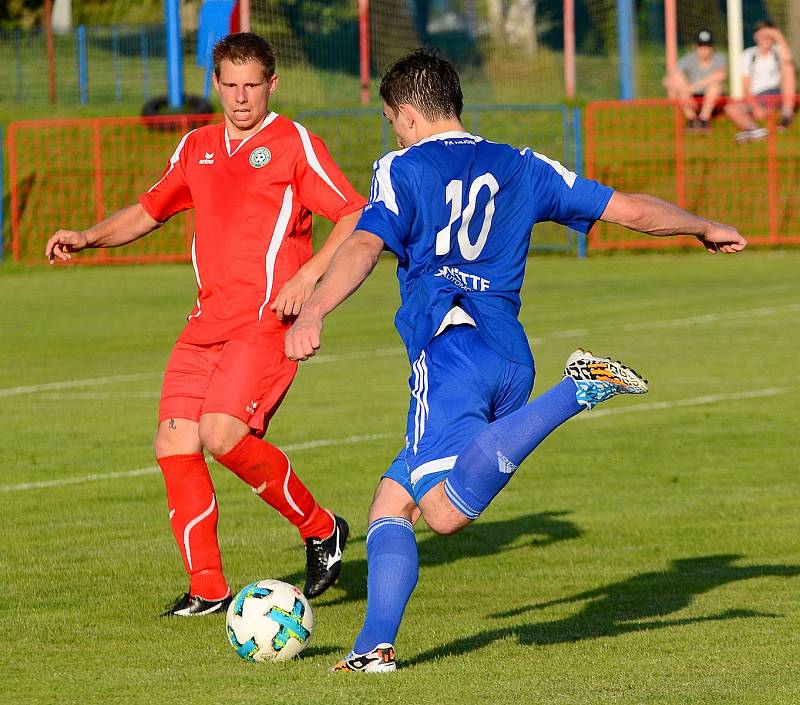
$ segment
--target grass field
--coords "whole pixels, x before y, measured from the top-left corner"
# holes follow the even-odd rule
[[[268,437],[285,448],[319,499],[349,519],[353,531],[340,583],[314,604],[317,627],[311,648],[295,663],[253,666],[240,660],[227,643],[221,617],[169,622],[155,616],[186,584],[167,522],[163,484],[151,454],[161,370],[194,295],[190,266],[0,269],[2,360],[0,367],[0,436],[2,440],[0,592],[2,703],[506,703],[797,703],[800,695],[800,540],[798,536],[798,345],[800,252],[749,252],[732,258],[698,254],[531,259],[523,297],[523,319],[533,339],[538,369],[537,394],[557,380],[566,355],[579,344],[620,357],[644,371],[652,384],[648,397],[619,399],[572,421],[544,443],[479,522],[449,540],[419,528],[421,577],[396,643],[401,669],[391,676],[369,677],[330,675],[325,669],[350,647],[365,607],[365,514],[376,479],[401,445],[405,413],[407,363],[391,323],[396,297],[392,261],[384,260],[360,292],[329,320],[320,355],[303,368]],[[296,533],[221,466],[212,465],[221,509],[221,541],[227,576],[235,587],[265,576],[301,582],[304,554]]]

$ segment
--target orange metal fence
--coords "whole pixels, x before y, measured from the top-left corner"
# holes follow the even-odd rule
[[[770,118],[767,138],[738,145],[734,137],[738,130],[721,112],[712,119],[708,132],[687,132],[684,115],[678,105],[669,100],[596,101],[586,107],[584,119],[587,175],[622,191],[650,193],[664,198],[705,217],[734,225],[754,244],[800,244],[800,124],[779,132],[775,112]],[[599,222],[590,235],[590,249],[628,249],[673,247],[694,244],[693,238],[653,238]]]
[[[755,244],[800,243],[800,124],[780,133],[773,118],[765,140],[739,145],[734,140],[736,129],[722,114],[714,118],[707,134],[687,134],[680,107],[666,100],[596,102],[588,105],[584,116],[586,174],[620,190],[655,194],[711,219],[733,224]],[[158,180],[183,133],[220,116],[178,116],[147,118],[132,117],[13,122],[8,131],[12,250],[15,262],[42,262],[45,240],[58,228],[83,229],[128,204]],[[193,211],[178,215],[154,233],[121,249],[89,250],[71,261],[89,263],[187,261],[193,228]],[[369,173],[368,162],[385,149],[380,132],[374,130],[374,145],[356,145],[344,138],[354,131],[326,123],[332,153],[363,193]],[[651,238],[600,222],[590,234],[590,249],[660,248],[694,244],[692,238]],[[360,112],[353,119],[373,119]],[[495,137],[511,139],[501,130]]]
[[[104,118],[13,122],[8,133],[12,243],[12,252],[14,261],[31,262],[42,261],[44,245],[51,234],[59,229],[84,229],[118,209],[131,203],[159,179],[182,134],[208,122],[213,116],[185,115],[153,118]],[[141,240],[119,249],[88,250],[72,261],[86,263],[176,261],[187,261],[193,228],[193,210],[174,217],[161,228]]]
[[[9,155],[11,200],[12,250],[14,261],[43,262],[43,249],[48,238],[56,229],[85,229],[119,208],[132,203],[159,178],[183,133],[209,121],[220,121],[222,116],[172,116],[148,119],[130,117],[16,122],[9,129]],[[489,138],[521,146],[532,145],[573,168],[573,113],[560,105],[467,106],[462,117],[468,129],[477,131]],[[295,116],[310,129],[323,135],[331,154],[360,193],[368,193],[373,161],[391,147],[389,128],[376,108],[305,112]],[[144,238],[123,248],[90,250],[71,260],[73,264],[188,260],[193,224],[192,211],[178,216]],[[538,249],[574,250],[574,235],[559,225],[537,228],[532,246]],[[315,238],[328,232],[330,225],[323,219],[314,219]]]

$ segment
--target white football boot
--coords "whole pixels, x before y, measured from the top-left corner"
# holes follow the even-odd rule
[[[345,672],[350,671],[368,673],[377,673],[394,672],[396,668],[394,647],[388,643],[380,643],[371,651],[360,656],[351,651],[347,656],[332,667],[330,672]]]
[[[577,401],[587,409],[591,409],[597,404],[619,394],[645,394],[648,390],[647,381],[631,368],[618,361],[595,356],[590,352],[579,348],[570,355],[565,365],[564,378],[574,379],[577,388],[576,395]]]

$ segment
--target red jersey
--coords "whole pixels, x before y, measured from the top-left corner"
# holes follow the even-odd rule
[[[150,216],[161,223],[189,207],[195,209],[195,231],[192,243],[192,259],[198,286],[198,299],[179,340],[196,344],[210,344],[236,338],[260,339],[266,344],[283,349],[283,335],[290,322],[280,321],[268,307],[282,287],[312,256],[311,228],[313,212],[334,221],[363,207],[366,201],[356,192],[330,156],[322,140],[301,125],[273,112],[267,115],[259,131],[238,143],[231,143],[224,124],[203,127],[187,133],[179,143],[162,178],[138,200]]]

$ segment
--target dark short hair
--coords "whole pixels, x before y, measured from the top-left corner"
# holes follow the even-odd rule
[[[453,65],[433,50],[418,49],[402,57],[386,68],[381,81],[379,92],[382,100],[396,112],[400,104],[409,104],[416,108],[428,121],[435,121],[445,119],[460,118],[463,107],[463,98],[459,77]]]
[[[214,75],[219,79],[221,63],[225,60],[238,65],[250,62],[256,62],[262,65],[265,77],[268,81],[275,73],[275,57],[273,49],[269,42],[258,35],[250,32],[241,32],[228,35],[216,43],[213,50]]]
[[[756,22],[754,26],[754,33],[764,28],[774,28],[775,26],[774,22],[768,19],[764,19]]]

